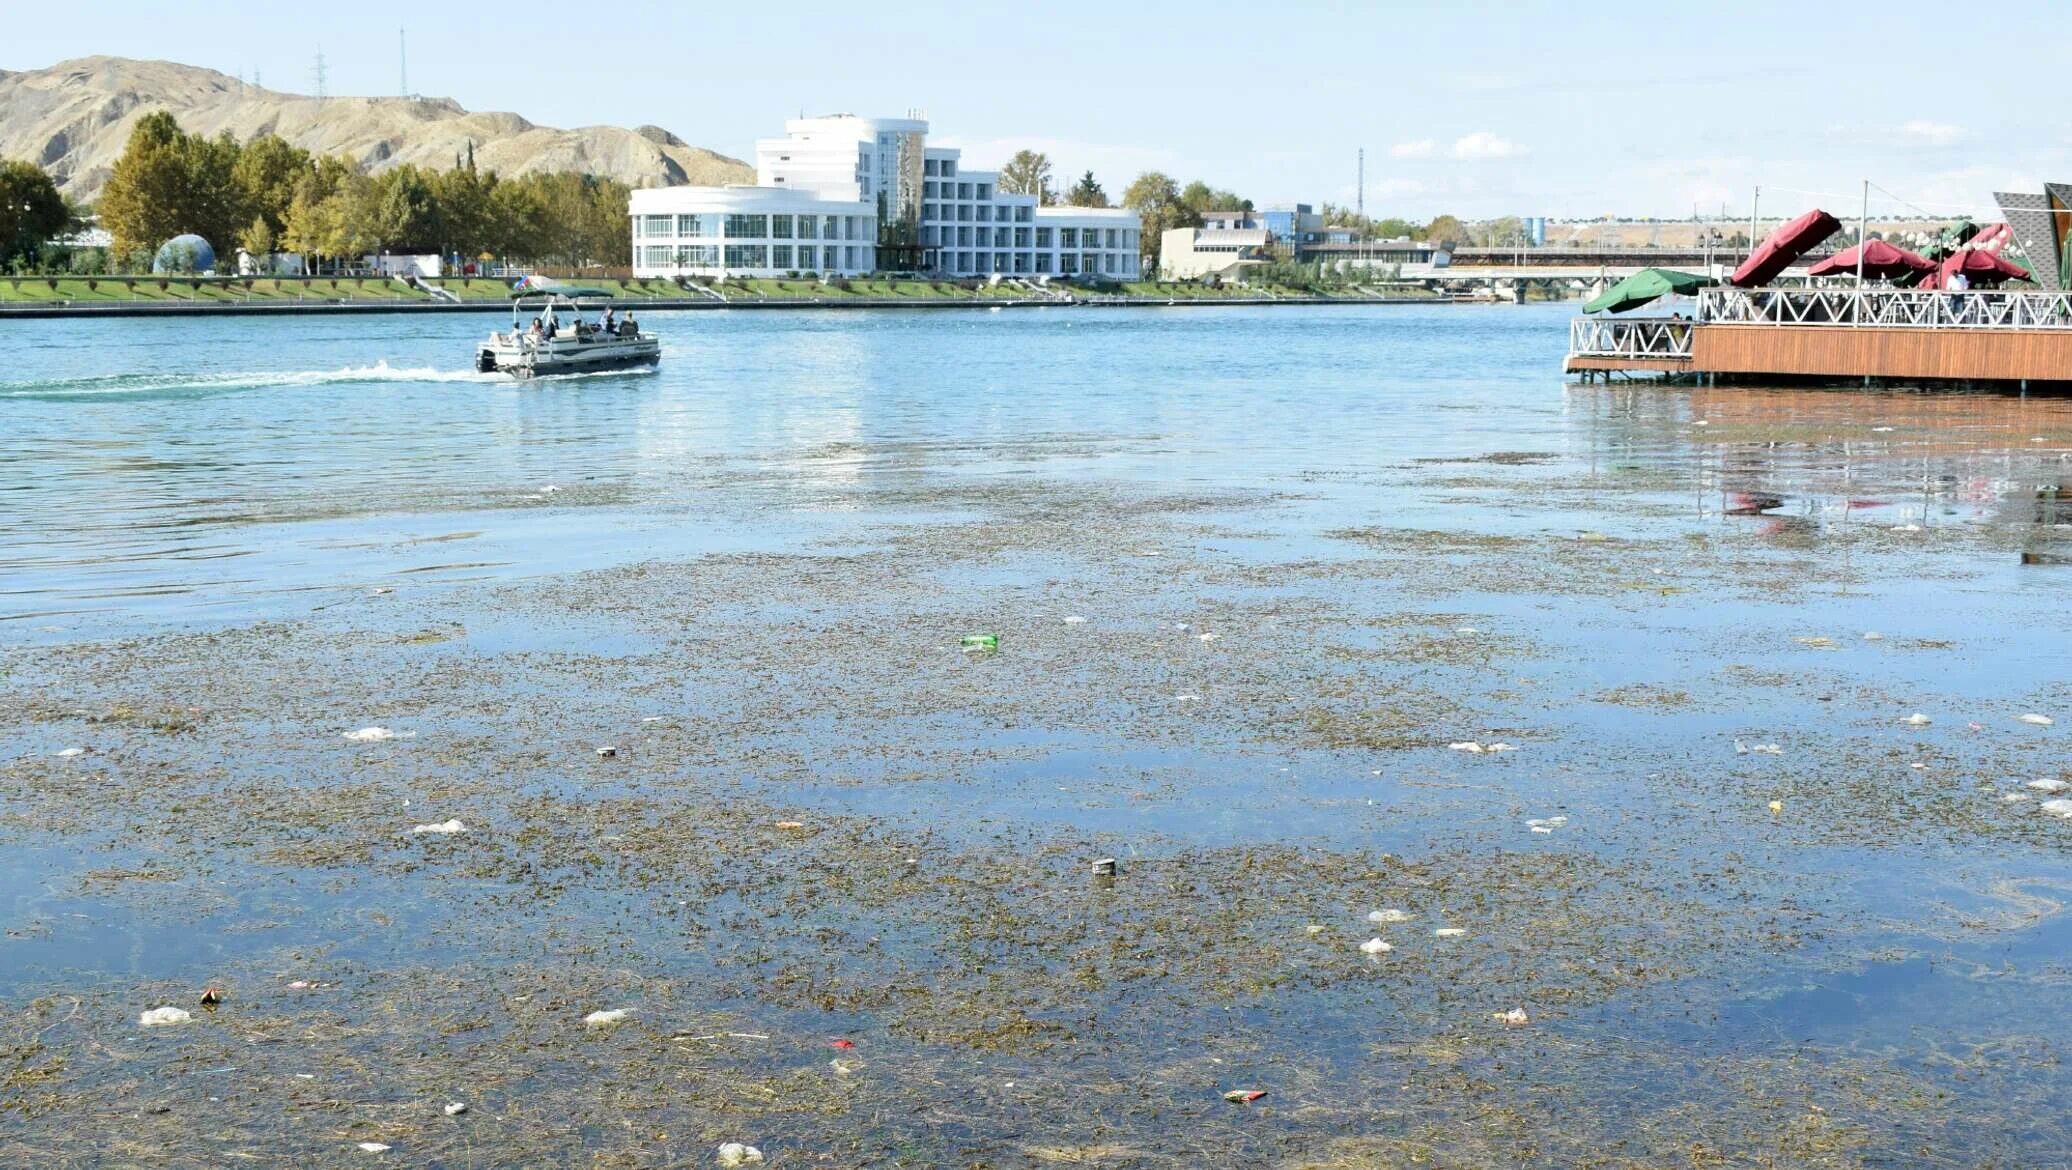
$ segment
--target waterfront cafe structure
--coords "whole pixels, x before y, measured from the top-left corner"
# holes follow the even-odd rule
[[[1815,210],[1775,229],[1724,282],[1699,275],[1647,270],[1606,290],[1573,323],[1565,370],[1588,379],[1653,374],[1703,381],[1974,382],[2027,387],[2072,383],[2072,186],[2053,183],[2041,195],[1997,194],[2005,224],[1952,227],[1925,255],[1879,240],[1851,239],[1833,215]],[[1660,296],[1689,296],[1664,312]],[[1849,245],[1840,251],[1822,252],[1831,240]],[[1624,315],[1651,304],[1651,315]]]

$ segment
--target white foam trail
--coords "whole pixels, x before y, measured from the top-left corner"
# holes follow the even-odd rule
[[[32,383],[0,383],[0,397],[88,397],[161,394],[182,391],[212,392],[331,384],[376,383],[492,383],[510,380],[500,375],[479,373],[471,369],[442,369],[434,367],[392,367],[382,360],[371,366],[350,367],[327,371],[258,371],[231,373],[112,375]]]

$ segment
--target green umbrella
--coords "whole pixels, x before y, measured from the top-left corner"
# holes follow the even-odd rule
[[[1688,295],[1715,282],[1705,276],[1660,268],[1646,268],[1616,283],[1584,306],[1584,313],[1607,311],[1621,313],[1646,305],[1665,295]]]

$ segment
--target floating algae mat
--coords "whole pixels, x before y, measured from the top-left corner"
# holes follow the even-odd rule
[[[7,396],[0,454],[21,481],[0,559],[0,915],[0,1165],[720,1165],[1236,1166],[2044,1165],[2070,1149],[2059,1062],[2072,1036],[2072,820],[2045,810],[2067,773],[2065,646],[2036,605],[2072,586],[2018,556],[2055,525],[2068,410],[2053,398],[1566,386],[1547,375],[1567,325],[1553,308],[997,314],[986,319],[706,314],[689,360],[645,378],[547,390],[431,383],[352,395],[292,376],[229,391],[130,394],[111,412],[66,393]],[[193,322],[226,364],[434,370],[475,327],[413,318],[406,335],[333,320]],[[61,321],[7,378],[77,385],[150,366],[150,346],[119,324]],[[1301,406],[1259,426],[1262,384]]]

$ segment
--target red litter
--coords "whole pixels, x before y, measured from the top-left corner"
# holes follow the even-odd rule
[[[853,1041],[846,1039],[838,1039],[831,1042],[831,1047],[840,1050],[847,1050],[852,1049],[856,1046]]]
[[[1229,1090],[1223,1094],[1224,1100],[1236,1103],[1251,1103],[1267,1096],[1267,1091],[1259,1089],[1243,1090]]]

